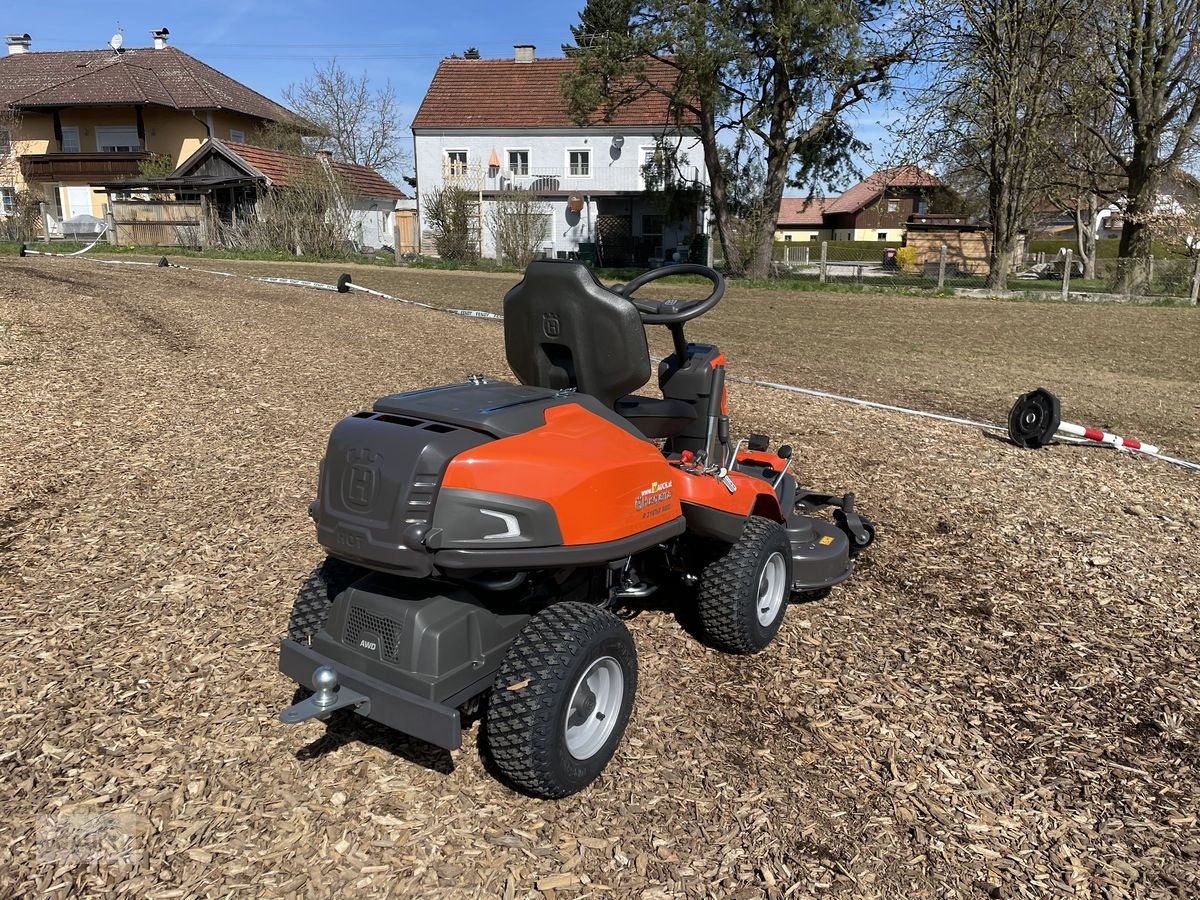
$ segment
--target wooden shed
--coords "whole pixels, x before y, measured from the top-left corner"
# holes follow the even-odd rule
[[[952,215],[919,214],[908,217],[904,246],[916,249],[915,263],[920,271],[936,271],[940,258],[942,247],[946,247],[947,274],[951,276],[986,276],[988,272],[988,252],[991,246],[992,234],[990,227],[965,217]],[[1024,234],[1019,237],[1013,260],[1014,268],[1019,266],[1024,254]]]

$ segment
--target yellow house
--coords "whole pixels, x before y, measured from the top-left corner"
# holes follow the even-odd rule
[[[277,103],[168,44],[169,34],[165,28],[154,31],[154,47],[79,51],[33,51],[29,34],[6,36],[8,54],[0,58],[0,215],[12,214],[17,194],[27,189],[45,204],[45,231],[49,237],[62,236],[65,227],[86,232],[90,217],[104,219],[105,195],[94,185],[139,175],[142,164],[156,156],[168,158],[171,169],[196,151],[208,137],[243,142],[266,123],[284,123],[310,132],[314,127]]]

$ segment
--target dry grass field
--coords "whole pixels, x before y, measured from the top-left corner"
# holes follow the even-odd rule
[[[790,610],[778,640],[760,656],[737,659],[708,650],[680,628],[667,604],[630,621],[642,663],[638,704],[618,757],[592,789],[556,804],[515,796],[492,778],[470,732],[461,751],[446,754],[362,722],[284,727],[275,717],[293,691],[276,669],[276,645],[299,583],[320,557],[305,511],[329,427],[381,394],[506,369],[499,326],[377,300],[170,270],[99,266],[91,261],[0,259],[0,770],[0,896],[226,897],[307,896],[1016,898],[1200,896],[1199,477],[1153,460],[1065,446],[1023,452],[981,432],[739,385],[732,397],[735,432],[764,431],[795,446],[801,477],[813,486],[855,490],[881,536],[848,584]],[[1184,457],[1200,457],[1200,313],[1180,310],[736,290],[692,335],[721,342],[733,372],[1000,421],[1016,394],[1042,383],[1061,395],[1067,417],[1147,438]],[[497,309],[510,276],[367,269],[353,273],[366,286],[429,302]],[[336,268],[221,262],[210,267],[334,280]]]

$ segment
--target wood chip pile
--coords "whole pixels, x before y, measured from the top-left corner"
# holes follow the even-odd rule
[[[1200,478],[1150,460],[1069,447],[1023,452],[978,432],[741,386],[732,396],[735,432],[764,431],[795,446],[800,476],[813,486],[854,490],[881,534],[853,580],[823,599],[792,606],[776,644],[752,659],[719,655],[686,634],[666,604],[631,620],[642,667],[637,706],[621,751],[592,789],[555,805],[514,795],[491,777],[470,730],[462,751],[447,754],[367,723],[281,725],[275,717],[294,687],[276,672],[276,650],[296,589],[321,555],[305,512],[330,426],[383,394],[483,373],[506,377],[500,327],[374,300],[167,270],[108,268],[85,260],[0,260],[0,754],[0,896],[222,897],[226,896],[765,897],[1191,897],[1200,895],[1200,581],[1197,560]],[[461,304],[498,281],[461,280]]]

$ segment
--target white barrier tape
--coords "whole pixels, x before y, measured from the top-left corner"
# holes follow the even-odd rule
[[[81,249],[70,253],[60,253],[49,251],[45,251],[29,250],[22,244],[20,252],[21,257],[30,256],[69,257],[81,256],[94,248],[108,230],[108,224],[107,221],[92,243]]]
[[[383,292],[361,286],[348,281],[346,286],[350,289],[389,300],[418,307],[470,318],[478,318],[499,321],[504,320],[502,315],[488,311],[460,308],[449,308],[403,298],[398,298]]]
[[[821,391],[772,382],[756,380],[737,376],[728,376],[726,380],[755,386],[769,388],[852,404],[860,406],[932,419],[982,429],[1007,433],[1004,427],[990,423],[933,413],[860,399]]]
[[[352,290],[391,301],[461,317],[503,321],[503,315],[483,310],[445,307],[395,296],[380,291],[355,284],[345,275],[345,291],[340,290],[338,285],[272,276],[258,276],[197,268],[171,263],[168,267],[201,273],[278,284],[298,286],[340,293]],[[1007,434],[1005,427],[991,423],[929,412],[780,383],[727,375],[727,381],[793,393],[869,408]],[[1200,464],[1162,454],[1156,446],[1064,422],[1060,426],[1056,440],[1073,444],[1105,444],[1116,448],[1139,452],[1187,469],[1200,471]],[[91,262],[162,267],[160,263],[95,259]],[[58,256],[79,255],[91,247],[73,254],[40,254]],[[651,357],[654,362],[661,362],[663,358]]]

